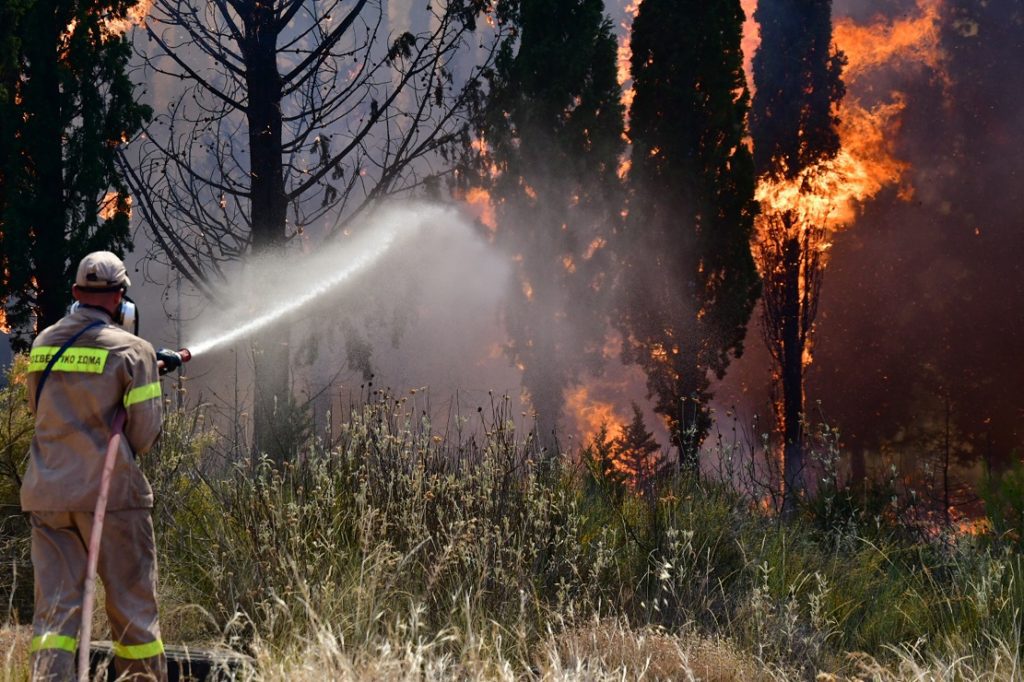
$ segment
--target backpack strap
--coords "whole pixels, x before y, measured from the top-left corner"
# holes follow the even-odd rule
[[[38,410],[39,400],[43,387],[54,366],[59,359],[86,331],[107,324],[101,320],[96,320],[91,323],[80,330],[61,346],[57,353],[52,357],[43,371],[36,389],[35,400],[36,409]]]

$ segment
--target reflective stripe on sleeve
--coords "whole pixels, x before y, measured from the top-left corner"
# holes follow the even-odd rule
[[[156,640],[145,644],[131,645],[127,645],[116,642],[114,644],[114,653],[116,657],[124,659],[135,660],[145,659],[157,656],[164,653],[164,646],[161,639]]]
[[[50,649],[55,649],[74,653],[77,648],[77,639],[73,637],[62,635],[55,633],[46,633],[32,638],[29,650],[31,654],[41,650]]]
[[[161,382],[157,381],[146,385],[132,389],[124,396],[124,406],[126,407],[149,400],[162,397],[160,383]]]
[[[73,372],[102,374],[109,354],[107,349],[71,347],[59,358],[53,367],[51,371]],[[43,372],[51,359],[61,348],[54,346],[41,346],[32,349],[30,355],[29,372]]]

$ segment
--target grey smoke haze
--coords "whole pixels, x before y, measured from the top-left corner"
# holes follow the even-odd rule
[[[186,346],[231,332],[261,317],[274,316],[272,324],[289,328],[297,392],[317,402],[321,412],[337,404],[331,400],[354,395],[373,378],[374,385],[399,391],[427,387],[441,405],[461,390],[465,410],[474,409],[488,390],[517,397],[519,377],[500,351],[503,338],[496,312],[510,273],[507,262],[485,242],[470,222],[454,208],[420,202],[391,202],[352,226],[351,236],[247,262],[221,293],[228,306],[208,305],[195,321],[186,324]],[[235,354],[240,357],[241,384],[248,395],[249,371],[249,342],[268,326],[199,354],[187,370],[201,379],[205,392],[225,399],[225,387],[234,384]],[[309,302],[279,315],[274,314],[304,300]],[[374,252],[380,256],[371,263],[365,258]],[[352,269],[362,258],[365,268]],[[351,270],[351,277],[338,278]],[[380,248],[390,240],[390,249]]]

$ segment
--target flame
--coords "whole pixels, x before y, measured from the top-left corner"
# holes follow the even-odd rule
[[[147,17],[152,9],[153,4],[153,0],[140,0],[136,4],[129,8],[124,19],[109,19],[105,21],[103,27],[105,32],[109,35],[120,35],[125,33],[135,26],[143,26]]]
[[[607,242],[604,238],[599,236],[593,239],[582,256],[584,260],[590,260],[598,251],[606,246]]]
[[[567,389],[564,397],[566,410],[572,417],[577,432],[584,443],[589,443],[598,433],[602,426],[607,426],[609,437],[614,438],[619,437],[628,418],[625,414],[619,411],[614,402],[595,398],[592,394],[592,387],[584,384],[573,388]]]
[[[941,24],[943,0],[917,0],[918,15],[890,21],[884,18],[877,19],[870,25],[861,26],[846,18],[836,21],[834,29],[834,37],[837,44],[845,53],[848,61],[844,69],[844,77],[849,83],[875,70],[895,64],[918,64],[933,70],[944,82],[949,83],[949,76],[945,68],[946,56],[941,47]]]
[[[907,105],[902,93],[893,93],[892,101],[867,110],[855,101],[846,106],[839,130],[842,147],[836,157],[808,167],[793,179],[766,177],[759,182],[755,195],[766,215],[788,213],[794,222],[833,230],[852,224],[861,205],[876,196],[881,190],[898,182],[910,166],[895,158],[891,141],[900,124],[899,116]]]
[[[533,301],[534,291],[532,285],[524,279],[521,284],[522,292],[525,298],[529,301]]]
[[[465,194],[462,199],[471,209],[476,218],[487,228],[488,232],[492,235],[496,232],[497,227],[495,209],[488,191],[480,187],[471,187]]]
[[[136,4],[130,7],[123,18],[114,18],[108,17],[101,20],[100,25],[101,32],[104,38],[116,37],[125,34],[134,27],[144,25],[147,17],[152,10],[153,0],[140,0]],[[78,25],[78,19],[72,19],[61,36],[59,50],[62,56],[66,55],[70,39]]]
[[[920,15],[889,22],[881,19],[868,26],[858,26],[848,19],[838,21],[835,28],[836,45],[849,59],[844,74],[849,92],[840,112],[839,134],[842,146],[837,156],[805,169],[792,181],[769,176],[760,180],[755,196],[762,204],[763,219],[759,221],[762,230],[773,214],[788,214],[794,224],[817,226],[826,238],[814,246],[824,252],[832,245],[826,237],[830,232],[852,224],[856,220],[858,208],[885,188],[899,183],[909,168],[908,164],[896,158],[892,141],[899,129],[901,115],[906,107],[906,95],[893,91],[889,100],[868,108],[861,103],[860,92],[870,88],[861,86],[863,79],[881,68],[917,64],[931,69],[944,78],[944,56],[939,46],[939,22],[941,15],[941,0],[916,0]],[[899,197],[907,199],[913,196],[912,186],[900,188]],[[756,5],[756,0],[748,0],[748,4]]]
[[[743,25],[741,46],[744,57],[744,68],[750,93],[754,94],[753,69],[753,57],[761,43],[760,26],[753,17],[759,0],[741,0],[741,5],[745,15],[745,21]]]
[[[617,48],[617,73],[618,81],[622,88],[622,101],[628,113],[635,95],[631,78],[631,65],[632,53],[630,40],[632,24],[638,13],[641,0],[630,0],[624,8],[626,19],[619,24],[623,30]]]
[[[11,334],[11,328],[8,322],[5,306],[0,304],[0,333],[7,334]]]
[[[104,221],[112,219],[122,213],[126,214],[129,219],[131,218],[132,197],[126,195],[123,207],[118,205],[119,194],[116,192],[108,192],[101,201],[99,205],[98,217]]]

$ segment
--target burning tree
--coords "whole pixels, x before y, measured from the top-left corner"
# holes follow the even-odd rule
[[[491,11],[488,0],[441,0],[404,13],[394,3],[290,0],[220,0],[209,3],[157,0],[146,22],[146,46],[140,45],[146,73],[170,102],[149,128],[134,157],[124,158],[144,221],[163,258],[201,293],[215,300],[226,267],[251,255],[282,248],[311,228],[321,228],[325,239],[341,235],[349,220],[383,198],[418,188],[433,187],[451,148],[464,132],[464,109],[475,96],[480,71],[489,65],[494,48],[476,22]],[[256,354],[255,448],[283,459],[295,443],[289,420],[289,345],[286,331],[263,337]],[[477,64],[467,68],[459,60],[481,41],[487,44]]]
[[[489,189],[496,211],[496,241],[515,261],[518,285],[509,295],[505,306],[510,358],[523,366],[523,382],[536,415],[538,431],[548,445],[552,445],[563,407],[565,390],[585,371],[599,368],[605,336],[609,263],[606,245],[619,215],[621,191],[616,169],[622,149],[623,115],[615,64],[616,44],[601,0],[567,0],[556,4],[539,0],[512,0],[498,5],[514,33],[501,47],[485,107],[479,112],[479,150],[477,181]]]
[[[624,426],[621,434],[613,443],[616,465],[634,489],[644,497],[652,500],[657,479],[667,474],[668,466],[660,454],[661,449],[653,434],[648,430],[640,407],[634,402],[632,406],[633,417],[629,424]]]
[[[0,15],[4,21],[0,39],[0,197],[0,319],[11,325],[15,347],[27,347],[36,329],[52,324],[63,316],[70,301],[70,284],[79,260],[90,251],[105,249],[122,252],[130,248],[128,190],[115,165],[116,150],[143,125],[151,111],[137,103],[125,70],[131,53],[121,28],[135,2],[113,1],[63,2],[38,0],[24,3],[5,3]]]
[[[758,191],[762,211],[753,248],[763,282],[764,337],[774,362],[782,392],[780,407],[784,447],[783,483],[785,490],[784,508],[791,509],[802,486],[804,387],[803,371],[819,297],[826,241],[826,222],[835,207],[831,183],[837,176],[832,164],[841,150],[836,109],[845,92],[841,77],[843,58],[832,43],[831,1],[809,3],[796,0],[761,0],[754,16],[760,25],[762,43],[753,60],[755,93],[751,123],[755,163],[760,183]]]
[[[722,377],[732,358],[742,353],[746,327],[758,294],[758,278],[749,247],[755,213],[753,157],[744,141],[749,98],[743,67],[741,33],[744,16],[739,0],[692,1],[644,0],[632,28],[632,72],[635,95],[630,111],[631,167],[628,177],[631,195],[627,223],[618,246],[622,261],[619,322],[625,338],[623,358],[639,364],[647,373],[649,393],[657,397],[656,410],[667,419],[684,468],[697,471],[698,451],[710,425],[709,406],[711,376]]]

